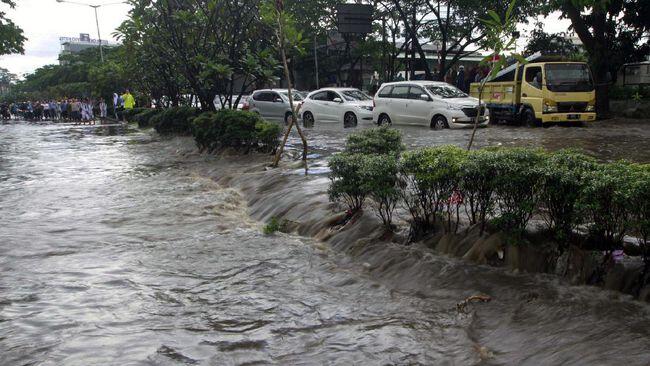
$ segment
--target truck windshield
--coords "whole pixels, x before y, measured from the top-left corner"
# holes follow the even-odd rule
[[[427,85],[426,88],[432,93],[437,96],[444,98],[463,98],[468,96],[459,89],[452,86],[440,85]]]
[[[547,64],[545,68],[546,72],[546,85],[548,90],[556,92],[583,92],[592,91],[594,87],[589,69],[586,64],[568,64]]]

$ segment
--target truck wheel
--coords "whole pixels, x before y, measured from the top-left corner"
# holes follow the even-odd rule
[[[489,114],[489,124],[494,125],[498,124],[498,121],[496,115],[493,111],[490,111]]]
[[[534,112],[530,109],[526,109],[523,114],[522,117],[522,121],[525,126],[530,127],[540,127],[541,123],[537,120]]]

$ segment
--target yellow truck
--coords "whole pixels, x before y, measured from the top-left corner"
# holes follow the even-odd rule
[[[481,99],[485,102],[490,112],[490,122],[495,123],[500,120],[534,126],[550,123],[582,123],[596,120],[595,103],[595,89],[590,70],[587,64],[583,62],[549,61],[557,58],[546,58],[538,53],[528,58],[528,63],[523,64],[517,63],[506,68],[500,72],[491,80],[487,81],[483,90]],[[470,95],[479,98],[479,83],[472,83],[470,87]]]

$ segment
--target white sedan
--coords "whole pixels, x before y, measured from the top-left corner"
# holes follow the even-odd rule
[[[478,108],[478,99],[469,96],[460,90],[444,82],[426,81],[403,81],[383,84],[375,96],[374,101],[375,107],[373,113],[373,119],[378,125],[393,124],[407,124],[428,126],[433,129],[473,127]],[[483,104],[479,118],[479,126],[486,126],[489,121],[489,112]]]
[[[343,123],[344,127],[353,127],[357,125],[359,120],[373,121],[373,102],[372,98],[358,89],[350,88],[323,88],[309,94],[302,105],[301,114],[303,121],[306,126],[313,126],[315,122],[332,122]]]

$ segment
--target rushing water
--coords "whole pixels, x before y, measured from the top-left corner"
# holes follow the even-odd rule
[[[430,291],[416,291],[403,280],[387,281],[373,277],[363,266],[311,240],[283,235],[263,236],[259,225],[247,216],[245,199],[236,189],[222,187],[202,174],[207,169],[220,170],[213,159],[190,153],[191,142],[181,139],[161,141],[147,133],[112,135],[90,127],[11,125],[0,125],[0,365],[169,365],[190,364],[213,365],[408,365],[528,364],[647,365],[650,361],[650,316],[647,306],[619,295],[584,287],[570,287],[544,276],[519,276],[442,257],[426,257],[419,261],[428,269],[409,281]],[[468,314],[458,314],[454,303],[480,291],[496,297],[492,303],[478,306]]]

